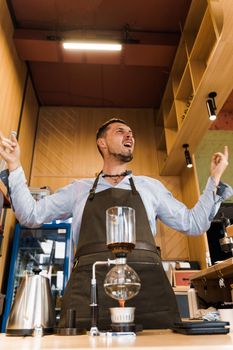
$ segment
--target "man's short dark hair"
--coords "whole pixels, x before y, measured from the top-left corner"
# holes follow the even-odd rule
[[[102,137],[104,134],[107,128],[110,124],[117,123],[121,123],[127,125],[126,121],[116,118],[113,118],[107,121],[99,127],[99,128],[96,134],[96,140]]]

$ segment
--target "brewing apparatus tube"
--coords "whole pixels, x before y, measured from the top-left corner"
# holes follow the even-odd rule
[[[106,261],[97,261],[92,265],[92,269],[91,288],[91,305],[90,303],[91,311],[91,324],[90,335],[95,336],[96,336],[100,335],[100,331],[98,329],[98,293],[97,289],[96,270],[96,266],[99,265],[103,265],[107,266],[114,265],[118,262],[118,258],[113,260],[109,259]]]

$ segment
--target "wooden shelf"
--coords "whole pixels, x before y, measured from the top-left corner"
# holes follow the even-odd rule
[[[218,279],[222,276],[224,278],[233,278],[233,258],[230,258],[226,260],[216,264],[206,269],[201,270],[190,277],[191,280],[202,279],[204,278],[209,279]]]
[[[181,129],[183,123],[188,113],[189,109],[191,105],[192,99],[192,95],[190,95],[190,99],[184,100],[175,100],[176,116],[177,119],[178,129]]]
[[[215,31],[214,22],[213,24],[209,8],[207,8],[203,19],[198,32],[197,36],[190,54],[190,59],[195,60],[202,61],[207,63],[211,53],[213,50],[217,42],[217,34]]]
[[[0,191],[3,193],[4,197],[4,207],[9,208],[10,206],[10,202],[9,198],[7,194],[7,190],[5,186],[1,180],[0,181]]]
[[[169,116],[173,103],[174,99],[173,86],[173,82],[171,77],[168,81],[163,98],[162,106],[161,111],[163,118],[163,120],[165,120],[167,116],[168,114]]]
[[[165,163],[167,158],[167,152],[165,134],[165,130],[163,126],[157,126],[156,129],[156,144],[157,150],[158,164],[159,168],[164,166]]]
[[[167,159],[167,151],[165,150],[157,150],[158,164],[159,168],[163,168],[166,163]]]
[[[166,146],[165,133],[165,129],[162,127],[157,127],[156,130],[156,145],[158,150],[162,150],[166,152]]]
[[[208,6],[207,1],[200,0],[196,0],[191,2],[190,9],[188,15],[186,19],[184,30],[184,38],[185,40],[188,53],[190,53],[191,52],[197,36],[204,15]]]
[[[178,128],[180,129],[184,120],[185,119],[187,114],[193,98],[194,92],[191,75],[190,68],[189,64],[187,64],[182,77],[179,87],[177,91],[175,103]]]
[[[164,146],[164,138],[162,143],[163,147],[163,157],[165,161],[160,163],[160,175],[179,175],[184,167],[185,163],[183,155],[182,146],[185,142],[189,144],[191,153],[195,152],[195,150],[199,142],[209,128],[211,123],[208,118],[206,106],[206,99],[211,91],[217,91],[217,106],[219,110],[229,95],[233,88],[233,80],[231,79],[233,68],[233,29],[231,23],[233,15],[233,8],[230,3],[224,0],[214,1],[193,0],[191,4],[174,62],[172,67],[171,72],[158,114],[160,117],[160,126],[163,125],[165,142],[166,146]]]
[[[212,305],[216,303],[222,302],[231,302],[231,285],[233,282],[233,258],[230,258],[201,271],[196,273],[190,277],[191,282],[195,288],[199,297],[207,303],[212,304]],[[220,279],[223,279],[225,288],[221,288],[219,283]]]
[[[169,155],[171,149],[172,149],[176,139],[178,131],[176,130],[178,129],[172,128],[165,128],[165,137],[167,153]]]
[[[181,78],[182,80],[183,73],[188,62],[188,58],[186,44],[184,38],[182,37],[180,42],[178,51],[174,60],[173,67],[175,67],[172,72],[172,83],[174,94],[175,96],[177,93],[177,91],[180,84]]]
[[[161,109],[160,109],[156,111],[155,110],[155,114],[156,126],[157,127],[159,128],[164,126],[164,121],[163,114]]]
[[[177,129],[178,129],[177,119],[175,105],[174,100],[173,103],[170,109],[170,112],[165,116],[164,117],[164,127],[168,128]]]
[[[191,65],[187,64],[183,73],[180,83],[178,87],[177,92],[175,96],[176,99],[188,100],[191,94],[192,96],[193,92],[193,88],[191,76],[190,66]]]
[[[192,73],[191,79],[192,77],[193,89],[195,93],[198,89],[200,83],[203,77],[203,75],[207,67],[206,63],[200,60],[190,60],[190,69]]]

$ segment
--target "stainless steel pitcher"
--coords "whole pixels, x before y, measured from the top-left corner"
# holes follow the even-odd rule
[[[55,309],[48,277],[40,274],[41,269],[33,269],[35,274],[31,275],[26,274],[21,283],[16,294],[16,296],[12,305],[7,324],[6,331],[6,335],[24,335],[22,336],[31,335],[43,335],[52,333],[55,326]]]

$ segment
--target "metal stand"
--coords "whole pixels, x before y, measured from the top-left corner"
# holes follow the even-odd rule
[[[101,333],[98,328],[98,294],[97,289],[96,270],[96,266],[101,265],[107,266],[114,265],[115,265],[120,262],[122,263],[126,263],[126,258],[119,258],[113,260],[109,259],[106,261],[97,261],[93,264],[92,269],[91,290],[91,305],[90,303],[91,311],[91,324],[90,335],[93,336],[97,336],[101,334]]]

